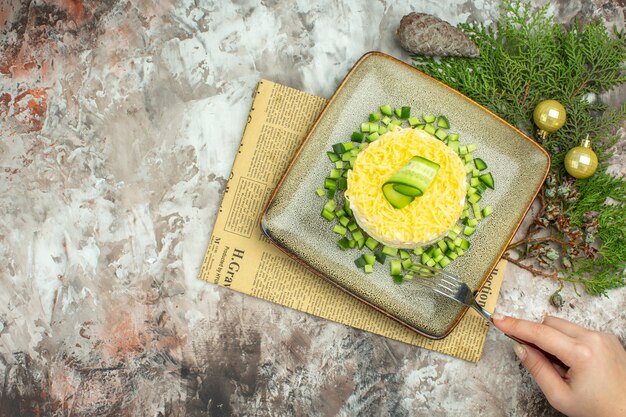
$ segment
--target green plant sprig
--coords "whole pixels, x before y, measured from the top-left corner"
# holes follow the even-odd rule
[[[580,284],[591,295],[606,295],[608,290],[625,285],[626,251],[626,180],[606,174],[609,149],[620,138],[614,133],[626,117],[626,104],[613,109],[598,100],[599,95],[626,82],[626,38],[622,32],[609,33],[600,19],[584,23],[576,21],[568,28],[553,22],[546,5],[535,10],[530,4],[519,0],[506,0],[501,6],[501,16],[494,24],[472,23],[458,25],[476,44],[481,51],[478,58],[439,58],[412,56],[415,66],[480,103],[531,136],[535,134],[532,115],[536,104],[547,98],[556,99],[564,105],[568,114],[565,126],[542,141],[542,145],[551,155],[550,184],[542,189],[541,209],[526,235],[527,245],[511,244],[520,250],[517,258],[507,257],[533,273],[572,283],[576,289]],[[598,172],[589,179],[574,181],[565,171],[563,160],[568,150],[577,145],[589,134],[600,161]]]

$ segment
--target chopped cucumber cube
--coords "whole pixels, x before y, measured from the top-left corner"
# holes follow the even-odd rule
[[[362,232],[358,229],[356,229],[356,230],[352,232],[352,236],[354,240],[361,241],[359,240],[364,240],[364,237]]]
[[[485,217],[489,216],[493,212],[493,208],[489,206],[485,206],[482,210],[482,216]]]
[[[350,204],[349,200],[345,200],[344,205],[344,209],[349,216],[352,216],[352,210],[350,208]]]
[[[338,220],[341,226],[347,227],[349,222],[350,222],[349,218],[345,217],[345,216],[343,217],[338,215]]]
[[[435,116],[431,115],[423,115],[423,120],[427,123],[431,123],[435,122],[436,118]]]
[[[494,189],[494,182],[493,177],[491,173],[487,173],[479,176],[479,179],[488,187],[492,189]]]
[[[437,129],[434,136],[443,141],[443,140],[447,138],[447,133],[442,129]]]
[[[473,194],[468,197],[468,201],[473,204],[478,202],[481,198],[481,195],[477,193],[476,193],[474,194]]]
[[[472,203],[472,209],[474,216],[477,220],[481,220],[482,218],[482,214],[479,206],[478,203]]]
[[[390,117],[386,116],[381,120],[384,125],[389,125],[389,123],[390,123],[392,119]]]
[[[381,135],[387,132],[387,128],[383,126],[380,126],[377,133],[380,135]]]
[[[378,139],[380,135],[379,135],[377,131],[373,133],[372,132],[369,136],[368,134],[367,140],[370,142],[372,142]]]
[[[316,190],[316,194],[320,197],[324,196],[325,192],[322,188],[319,188]]]
[[[432,135],[434,135],[437,129],[434,125],[430,124],[426,124],[424,127],[424,130],[428,133]]]
[[[332,221],[333,220],[335,216],[334,212],[323,209],[320,215],[328,221]]]
[[[420,124],[419,118],[414,116],[409,118],[408,119],[408,123],[413,127],[414,127],[419,124]]]
[[[331,212],[334,212],[337,206],[335,201],[334,200],[330,200],[324,205],[324,209]]]
[[[344,152],[350,151],[350,150],[354,149],[354,144],[351,142],[346,142],[348,143],[343,143],[342,146]]]
[[[354,261],[355,265],[359,268],[364,268],[367,263],[363,256],[361,256]]]
[[[451,263],[451,259],[445,256],[439,261],[439,263],[440,267],[444,268]]]
[[[338,246],[343,250],[346,250],[350,248],[350,241],[347,237],[343,236],[338,242]]]
[[[468,150],[467,146],[460,146],[459,149],[460,154],[463,156],[466,156],[464,155],[468,154]]]
[[[381,113],[387,116],[391,116],[392,114],[392,110],[390,105],[388,104],[386,104],[380,107],[380,109]]]
[[[376,258],[374,255],[370,254],[363,254],[362,256],[368,265],[372,265],[376,262]]]
[[[380,120],[381,118],[381,114],[379,113],[373,113],[369,115],[369,120],[370,122],[374,122]]]
[[[391,275],[400,275],[402,271],[402,267],[401,262],[400,260],[395,259],[390,261],[390,271]]]
[[[437,121],[437,126],[444,129],[448,129],[449,127],[449,123],[448,119],[444,116],[442,115],[441,117],[440,115]]]
[[[372,273],[373,271],[373,265],[369,264],[367,264],[362,268],[364,268],[364,272],[367,273]]]
[[[474,162],[477,170],[483,170],[487,168],[487,164],[481,159],[479,158],[475,158]]]
[[[411,267],[413,263],[411,259],[406,259],[401,262],[402,268],[406,270],[410,268]]]
[[[366,133],[370,131],[370,126],[369,122],[363,122],[365,123],[361,123],[361,127],[360,128],[361,132]]]
[[[473,169],[472,172],[472,177],[478,177],[480,175],[480,171],[477,169]]]
[[[463,232],[465,236],[470,236],[474,233],[476,229],[475,228],[470,226],[466,226]]]
[[[408,119],[410,116],[411,107],[407,106],[403,106],[401,109],[401,114],[399,117],[403,119]]]
[[[340,160],[340,157],[336,154],[333,152],[329,152],[331,151],[327,152],[327,155],[331,162],[335,162]]]
[[[362,132],[360,132],[354,131],[351,136],[351,140],[355,142],[362,142],[363,138],[364,137]]]
[[[473,227],[477,226],[478,222],[478,220],[476,219],[470,219],[469,221],[468,219],[467,225],[471,227]]]
[[[366,240],[365,245],[367,247],[372,251],[373,251],[379,246],[379,242],[378,242],[374,239],[372,237],[368,237]]]
[[[334,232],[341,235],[345,235],[346,231],[347,233],[347,228],[342,226],[338,224],[336,224],[333,228],[333,232]]]
[[[382,249],[382,253],[386,255],[394,257],[397,256],[398,250],[397,248],[393,248],[385,245]]]
[[[382,251],[377,251],[375,254],[376,259],[378,263],[384,264],[386,259],[387,254],[386,256]]]
[[[444,240],[439,240],[437,243],[438,247],[443,251],[447,249],[447,245]]]
[[[423,248],[421,247],[415,247],[417,248],[413,249],[413,253],[418,256],[422,254],[423,252]]]
[[[340,155],[341,155],[344,153],[344,149],[341,143],[337,143],[337,144],[332,145],[333,150],[335,154]]]
[[[400,108],[395,108],[394,111],[395,115],[397,118],[401,118],[402,114],[402,109]]]
[[[461,241],[459,245],[456,246],[458,246],[463,250],[468,250],[470,247],[470,242],[466,239],[461,239]]]
[[[347,227],[350,232],[352,232],[358,229],[358,225],[353,221],[352,221],[348,223]]]
[[[475,144],[469,144],[468,146],[467,144],[467,149],[469,153],[476,151],[477,148]]]
[[[452,135],[448,135],[448,147],[450,147],[453,151],[458,153],[459,152],[460,142],[455,140],[452,140],[450,136]]]

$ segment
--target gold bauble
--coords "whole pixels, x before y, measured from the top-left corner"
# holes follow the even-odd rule
[[[539,129],[537,134],[541,139],[545,139],[549,134],[554,132],[562,127],[566,120],[566,110],[558,101],[550,99],[541,102],[534,108],[533,118],[535,123]]]
[[[588,135],[582,142],[580,146],[577,146],[569,150],[565,157],[564,162],[565,167],[568,173],[575,178],[582,179],[587,178],[594,174],[597,168],[598,164],[597,156],[592,149],[590,140]]]

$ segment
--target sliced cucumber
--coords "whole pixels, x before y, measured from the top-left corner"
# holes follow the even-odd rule
[[[414,156],[411,160],[388,180],[384,184],[382,188],[383,194],[389,203],[395,208],[401,209],[412,202],[414,198],[422,195],[430,185],[435,177],[440,167],[437,163],[428,160],[419,156]]]

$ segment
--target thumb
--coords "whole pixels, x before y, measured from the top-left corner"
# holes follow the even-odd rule
[[[569,394],[569,386],[563,379],[552,363],[538,350],[526,345],[516,344],[514,348],[516,354],[519,358],[524,366],[533,377],[551,405],[560,410],[566,402],[566,398]]]

